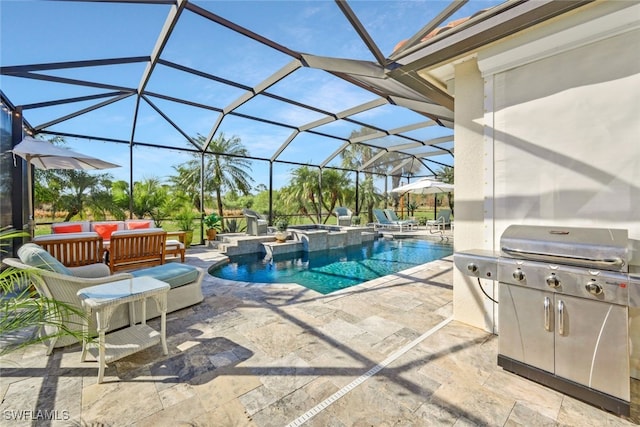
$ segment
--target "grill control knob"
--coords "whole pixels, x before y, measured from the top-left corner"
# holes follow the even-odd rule
[[[521,269],[518,268],[513,274],[513,278],[518,281],[523,281],[525,278],[526,277],[524,273]]]
[[[598,284],[595,280],[590,280],[585,286],[586,290],[593,295],[597,296],[602,294],[603,290],[602,286]]]
[[[560,281],[557,277],[555,273],[551,273],[546,279],[546,282],[548,286],[552,288],[556,288],[560,286]]]
[[[467,266],[467,270],[472,273],[473,273],[477,272],[479,268],[478,267],[477,265],[473,263],[469,263]]]

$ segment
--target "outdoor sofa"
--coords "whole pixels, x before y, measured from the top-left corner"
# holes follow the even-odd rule
[[[102,237],[96,232],[80,232],[76,233],[52,234],[36,236],[31,240],[40,246],[52,255],[66,267],[75,267],[94,264],[103,262],[104,258],[104,246]]]
[[[113,234],[119,235],[126,234],[125,231],[131,231],[133,236],[139,230],[163,230],[155,227],[154,221],[150,219],[131,219],[123,221],[114,220],[110,221],[79,221],[55,223],[51,224],[52,236],[56,236],[60,239],[72,239],[79,237],[87,236],[87,233],[97,233],[102,239],[103,245],[103,249],[106,253],[110,250],[111,238]],[[185,261],[186,246],[184,240],[184,232],[167,232],[164,250],[165,258],[171,255],[174,257],[180,257],[181,262]],[[43,237],[39,236],[33,239],[37,242]],[[57,239],[54,237],[50,237],[47,239]]]
[[[155,266],[164,264],[165,258],[166,232],[158,228],[151,229],[127,230],[117,231],[112,233],[108,249],[109,251],[107,263],[112,274],[118,271],[125,270],[129,270],[144,267]]]
[[[71,304],[81,309],[81,302],[77,294],[78,290],[91,286],[142,276],[150,276],[167,283],[171,286],[167,300],[167,312],[172,312],[201,302],[203,298],[201,286],[206,271],[197,267],[178,263],[169,263],[154,267],[135,270],[124,273],[111,274],[108,266],[103,263],[68,268],[37,244],[28,242],[18,250],[18,258],[8,258],[2,261],[7,265],[23,271],[27,274],[29,281],[41,295]],[[115,309],[109,324],[109,331],[122,328],[129,325],[129,307],[122,305]],[[48,355],[55,348],[76,343],[75,338],[66,336],[49,340]],[[69,318],[61,319],[71,330],[82,331],[82,319],[72,314]],[[149,301],[146,305],[146,320],[158,317],[160,313],[156,305]],[[96,331],[95,319],[90,319],[89,328],[90,334],[95,335]],[[56,328],[46,327],[40,332],[48,336],[56,332]],[[140,303],[136,303],[133,308],[137,314],[142,312]]]

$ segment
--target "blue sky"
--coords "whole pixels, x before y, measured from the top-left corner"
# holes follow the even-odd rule
[[[3,66],[123,57],[148,56],[152,51],[169,10],[167,5],[0,0],[0,61]],[[315,55],[373,61],[373,57],[334,1],[193,1],[196,5],[293,50]],[[188,11],[184,11],[162,55],[165,60],[253,88],[293,59]],[[352,1],[348,3],[385,56],[389,56],[398,42],[413,35],[446,6],[450,1]],[[303,68],[269,89],[271,93],[336,113],[374,99],[372,94],[320,70]],[[159,65],[146,87],[148,91],[222,108],[243,94],[244,90]],[[131,136],[135,97],[131,97],[90,113],[52,125],[50,130],[128,140]],[[104,89],[1,76],[0,85],[13,104],[20,105],[108,92]],[[291,133],[291,129],[273,126],[235,116],[226,116],[218,132],[240,137],[252,156],[270,158]],[[134,140],[174,148],[190,147],[186,139],[151,106],[142,102]],[[51,75],[89,81],[98,81],[129,88],[138,87],[145,63],[47,71]],[[237,109],[238,113],[284,122],[295,127],[317,120],[324,115],[263,97],[259,97]],[[189,136],[209,133],[219,113],[153,98],[152,102]],[[189,156],[176,150],[134,148],[133,179],[165,176],[172,173],[172,167],[187,160]],[[322,161],[343,143],[334,139],[302,133],[282,154],[280,159],[299,162]],[[129,148],[125,145],[66,138],[70,148],[87,153],[124,166],[110,171],[117,179],[129,179]],[[391,128],[425,120],[414,112],[390,105],[362,113],[355,118],[376,126]],[[34,127],[95,104],[101,99],[25,111],[25,117]],[[447,21],[467,16],[478,10],[501,2],[476,0],[468,3]],[[335,122],[318,130],[344,138],[359,127],[342,122]],[[451,130],[432,126],[411,133],[411,137],[425,139],[451,134]],[[252,174],[256,183],[268,184],[268,162],[255,162]],[[275,187],[284,184],[293,165],[274,166]],[[439,161],[451,163],[444,155]]]

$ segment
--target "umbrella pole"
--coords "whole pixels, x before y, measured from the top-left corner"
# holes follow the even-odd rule
[[[33,191],[31,159],[29,158],[27,162],[27,175],[28,197],[29,214],[28,221],[28,226],[30,237],[32,238],[34,237],[35,229],[34,216]]]
[[[437,220],[437,194],[438,193],[434,194],[434,220]]]

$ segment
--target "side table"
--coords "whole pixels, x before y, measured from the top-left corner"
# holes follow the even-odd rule
[[[96,315],[98,338],[98,346],[83,342],[81,361],[85,361],[87,352],[91,353],[99,361],[98,383],[102,383],[106,364],[142,350],[161,342],[164,354],[168,354],[166,342],[166,323],[167,295],[170,288],[169,284],[151,277],[143,276],[80,289],[77,293],[87,314],[87,318],[84,325],[84,332],[88,333],[88,323],[94,311]],[[125,303],[129,303],[130,326],[114,332],[107,334],[110,319],[116,307]],[[146,324],[146,300],[149,296],[154,299],[161,314],[160,333]],[[135,304],[137,300],[141,302],[141,322],[136,324]]]

